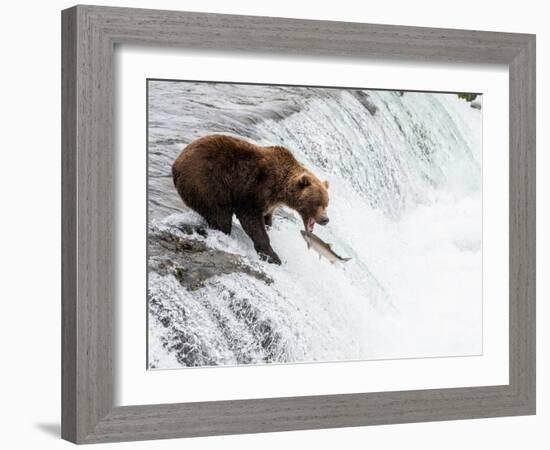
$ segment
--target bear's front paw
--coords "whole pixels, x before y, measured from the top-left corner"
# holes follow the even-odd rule
[[[268,262],[269,263],[281,265],[281,261],[277,254],[272,251],[268,253],[260,253],[260,255],[261,259]]]
[[[276,264],[281,265],[282,261],[280,259],[277,254],[273,253],[273,254],[270,258],[272,259],[268,262],[272,263]]]

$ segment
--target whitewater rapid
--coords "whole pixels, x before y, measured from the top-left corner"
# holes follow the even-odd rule
[[[150,231],[161,231],[192,240],[207,249],[229,253],[251,269],[263,272],[269,281],[238,271],[214,275],[193,289],[183,286],[176,275],[149,269],[149,368],[161,369],[191,366],[380,359],[466,355],[481,354],[481,225],[481,112],[454,94],[419,93],[392,91],[319,89],[288,87],[152,81],[148,85],[149,161],[149,205]],[[179,230],[182,225],[202,226],[202,219],[183,205],[172,184],[169,166],[185,145],[196,138],[213,132],[241,136],[261,145],[284,145],[320,178],[330,180],[329,226],[315,228],[316,235],[333,244],[336,253],[352,257],[348,264],[331,264],[308,249],[299,232],[302,226],[297,214],[285,208],[277,212],[269,234],[273,247],[284,262],[280,267],[262,262],[235,218],[231,237],[213,230],[183,236]]]

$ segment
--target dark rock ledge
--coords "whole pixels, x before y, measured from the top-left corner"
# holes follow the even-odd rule
[[[169,229],[150,229],[148,235],[148,269],[161,275],[174,275],[181,285],[190,290],[195,290],[201,288],[206,280],[215,276],[234,273],[243,273],[256,278],[268,284],[272,282],[271,278],[258,268],[252,267],[239,255],[208,247],[202,238],[207,237],[208,231],[205,227],[185,224],[179,224],[172,233]]]

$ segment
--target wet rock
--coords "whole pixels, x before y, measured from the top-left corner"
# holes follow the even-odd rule
[[[473,101],[472,101],[470,105],[471,108],[481,110],[481,103]]]
[[[378,110],[378,108],[372,101],[368,93],[365,92],[361,90],[353,90],[355,91],[350,91],[354,96],[368,111],[372,116],[374,116]]]
[[[268,284],[272,282],[271,278],[259,269],[251,266],[239,255],[208,247],[201,237],[206,237],[208,233],[205,227],[186,224],[182,224],[175,227],[180,233],[164,229],[149,230],[148,241],[148,269],[162,275],[173,275],[182,286],[190,290],[196,290],[203,286],[206,280],[215,276],[234,273],[243,273],[254,277]]]

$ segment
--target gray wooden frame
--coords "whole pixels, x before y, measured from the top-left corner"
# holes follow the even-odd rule
[[[535,39],[534,35],[318,21],[89,6],[76,6],[62,12],[62,306],[62,438],[78,443],[84,443],[263,432],[348,426],[535,414]],[[509,67],[510,97],[509,150],[510,172],[510,280],[509,385],[497,386],[208,402],[114,407],[112,358],[114,295],[113,228],[114,213],[113,172],[113,55],[115,43],[133,43],[246,52],[257,51],[281,55],[318,55],[333,58],[356,58],[377,57],[423,61],[505,64]]]

